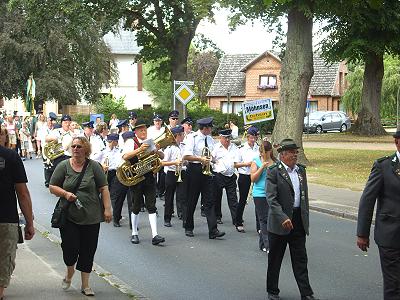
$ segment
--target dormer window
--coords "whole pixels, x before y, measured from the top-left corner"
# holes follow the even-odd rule
[[[267,89],[276,89],[277,87],[277,76],[275,75],[260,75],[259,78],[259,82],[258,89],[266,90]]]

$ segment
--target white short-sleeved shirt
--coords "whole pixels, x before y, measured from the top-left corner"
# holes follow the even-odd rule
[[[64,154],[68,156],[71,156],[72,153],[71,148],[73,137],[71,131],[65,131],[61,128],[57,128],[52,130],[49,135],[52,137],[56,138],[58,141],[58,143],[61,143],[63,147],[64,151]]]
[[[239,147],[239,154],[240,162],[248,163],[253,161],[253,159],[259,155],[259,146],[255,143],[253,147],[250,147],[250,146],[247,141],[240,149]],[[241,167],[239,168],[238,169],[238,173],[246,175],[250,175],[250,167]]]
[[[185,144],[181,143],[179,147],[175,145],[168,146],[164,151],[164,157],[163,161],[169,162],[167,161],[174,161],[178,159],[182,159],[183,157],[182,153],[183,153]],[[170,166],[164,166],[164,172],[166,173],[169,171],[176,171],[176,166],[174,165]],[[182,166],[182,170],[186,170],[186,166]]]
[[[221,173],[222,175],[232,177],[235,172],[234,163],[240,161],[238,149],[236,145],[232,143],[226,149],[220,142],[215,145],[212,155],[216,161],[213,166],[213,170],[218,173]]]
[[[210,151],[212,152],[214,148],[215,142],[211,136],[202,134],[200,130],[197,131],[192,133],[188,135],[185,141],[185,145],[183,155],[188,155],[200,157],[202,156],[202,152],[205,146],[205,141],[207,138],[207,145]],[[201,163],[198,161],[194,161],[190,163]]]
[[[119,167],[123,160],[122,157],[121,149],[117,148],[119,147],[114,147],[112,150],[108,145],[101,153],[99,156],[99,160],[103,165],[105,161],[108,157],[109,162],[108,167],[109,165],[109,170],[115,170]]]
[[[165,127],[163,126],[159,129],[158,129],[154,126],[150,126],[147,131],[147,137],[154,140],[155,139],[160,136],[160,135],[164,133],[165,129]]]
[[[101,163],[101,155],[102,151],[106,148],[106,145],[101,136],[97,135],[93,135],[92,137],[91,135],[90,143],[92,148],[92,152],[90,156],[91,159]]]

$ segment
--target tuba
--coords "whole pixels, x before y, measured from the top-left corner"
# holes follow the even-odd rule
[[[45,144],[43,151],[45,156],[46,157],[51,161],[55,160],[55,159],[64,155],[64,150],[62,144],[57,141],[51,141]]]
[[[116,175],[118,179],[123,185],[127,186],[131,186],[135,185],[139,183],[145,179],[144,175],[152,171],[155,175],[161,168],[161,161],[157,153],[151,152],[145,152],[138,155],[139,162],[132,164],[128,161],[125,161],[117,168]],[[168,146],[176,143],[175,139],[171,131],[168,127],[165,127],[165,132],[154,140],[154,143],[160,145],[160,149],[164,149]]]
[[[202,174],[207,176],[211,176],[212,175],[211,168],[211,163],[210,161],[203,165],[203,169]],[[211,152],[209,148],[208,147],[204,147],[202,151],[202,155],[201,156],[206,158],[210,160],[211,160]]]

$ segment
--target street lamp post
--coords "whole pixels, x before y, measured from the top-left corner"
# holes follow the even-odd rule
[[[397,109],[396,122],[396,126],[398,132],[400,130],[399,115],[399,99],[400,89],[400,85],[399,85],[397,93]]]
[[[228,112],[227,117],[227,123],[229,126],[230,116],[230,105],[231,93],[228,89],[227,96],[227,101],[228,103],[227,108]]]

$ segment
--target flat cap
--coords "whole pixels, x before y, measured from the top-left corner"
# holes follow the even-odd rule
[[[133,138],[135,135],[133,131],[127,131],[122,134],[122,138],[125,140],[131,138]]]
[[[397,130],[395,134],[393,134],[394,139],[395,138],[400,138],[400,130],[398,130],[398,132]]]
[[[154,114],[153,119],[153,120],[157,120],[158,121],[163,120],[162,116],[159,114]]]
[[[90,122],[86,122],[82,123],[82,127],[94,128],[94,122],[92,121],[88,121]]]
[[[179,111],[175,110],[172,110],[168,115],[169,119],[170,117],[174,118],[178,118],[179,116]]]
[[[146,122],[142,119],[140,120],[138,120],[135,125],[134,129],[142,127],[146,127],[148,126]]]
[[[280,142],[279,147],[277,150],[279,153],[286,150],[291,150],[298,149],[301,147],[298,147],[294,141],[295,140],[289,139],[284,139]]]
[[[228,137],[231,136],[232,130],[230,129],[222,129],[224,130],[220,130],[219,133],[220,136]]]
[[[53,112],[50,112],[49,114],[49,118],[52,120],[56,120],[57,119],[57,115]]]
[[[107,135],[107,141],[118,141],[119,139],[119,134],[115,133],[110,133],[112,134]]]
[[[138,117],[137,113],[133,111],[129,112],[129,115],[130,119],[134,119]]]
[[[212,121],[213,123],[213,117],[208,117],[206,118],[205,118],[197,120],[197,124],[200,125],[204,126],[211,127],[213,126]]]
[[[71,116],[67,114],[65,115],[63,115],[61,119],[61,121],[72,121]]]
[[[193,122],[192,118],[191,117],[187,117],[181,121],[181,124],[186,124],[184,123],[192,124]]]
[[[171,129],[171,131],[174,135],[180,133],[184,132],[184,127],[180,125],[177,125],[177,126]]]
[[[128,126],[128,122],[125,118],[124,120],[120,120],[117,125],[117,127]]]
[[[252,126],[247,130],[247,134],[254,136],[257,136],[259,133],[259,131],[257,127],[253,126]]]

